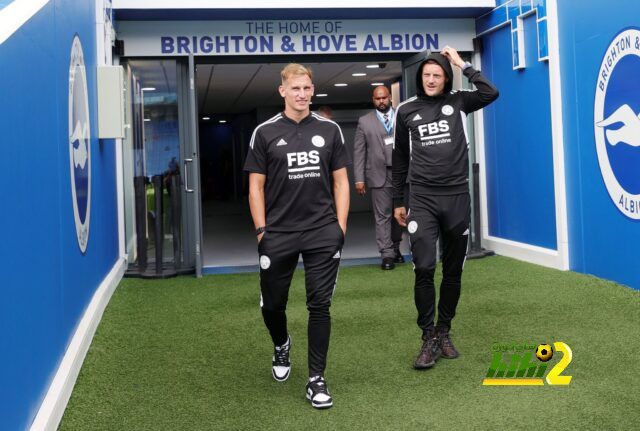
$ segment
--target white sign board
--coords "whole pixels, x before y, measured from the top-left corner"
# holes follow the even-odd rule
[[[192,54],[200,56],[241,55],[345,54],[419,52],[427,49],[438,51],[448,44],[460,51],[473,51],[472,40],[475,36],[474,19],[425,19],[421,20],[298,20],[276,21],[124,21],[117,23],[117,38],[124,41],[125,57],[152,56],[180,56]]]

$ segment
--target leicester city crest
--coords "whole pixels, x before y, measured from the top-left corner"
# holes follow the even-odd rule
[[[594,129],[596,149],[600,170],[609,195],[620,212],[631,219],[640,220],[640,177],[639,173],[640,159],[640,78],[640,28],[627,28],[616,35],[604,52],[596,83],[594,106]]]
[[[85,253],[87,247],[89,232],[91,192],[90,122],[86,74],[82,45],[77,35],[73,38],[69,71],[69,88],[68,111],[69,127],[68,131],[69,141],[70,177],[73,209],[77,239],[81,252]]]

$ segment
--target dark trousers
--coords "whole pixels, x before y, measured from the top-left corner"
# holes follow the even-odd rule
[[[436,243],[440,235],[442,241],[442,260],[443,274],[440,290],[437,327],[449,331],[455,313],[461,290],[461,276],[466,256],[470,219],[470,197],[468,193],[453,195],[418,195],[413,192],[410,196],[410,209],[407,221],[414,265],[415,279],[414,298],[418,314],[417,323],[425,334],[434,330],[435,300],[434,274],[436,265]]]
[[[277,232],[267,231],[258,245],[260,264],[261,307],[264,320],[275,346],[286,343],[288,334],[286,312],[290,283],[301,253],[305,272],[306,304],[309,312],[308,327],[308,356],[309,376],[323,375],[326,365],[331,326],[329,309],[337,281],[337,277],[344,237],[342,230],[336,221],[316,229],[299,232]]]

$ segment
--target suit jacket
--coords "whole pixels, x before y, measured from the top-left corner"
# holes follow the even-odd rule
[[[359,118],[354,141],[354,176],[355,182],[365,182],[368,187],[381,187],[385,186],[387,166],[391,167],[392,153],[393,145],[385,145],[384,139],[388,137],[393,137],[393,130],[388,134],[378,117],[374,109],[371,112]]]

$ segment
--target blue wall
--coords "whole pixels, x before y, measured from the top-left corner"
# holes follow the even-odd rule
[[[3,279],[0,290],[0,344],[3,348],[0,363],[0,428],[14,430],[27,428],[33,419],[84,311],[96,289],[117,260],[118,244],[114,142],[110,141],[99,142],[97,137],[96,92],[96,47],[94,2],[83,0],[52,0],[0,46],[0,124],[3,158],[0,224],[4,234],[1,249]],[[81,253],[76,237],[71,195],[68,126],[68,97],[70,55],[73,38],[77,32],[82,43],[87,74],[91,126],[91,152],[92,188],[89,239],[85,255]]]
[[[548,63],[538,61],[538,37],[535,14],[524,19],[526,69],[513,70],[511,33],[509,24],[483,36],[482,71],[500,90],[500,96],[498,100],[484,109],[486,174],[487,182],[487,203],[489,234],[496,237],[552,249],[557,248],[550,107]]]
[[[640,221],[629,218],[620,211],[607,192],[598,161],[594,133],[594,101],[600,66],[610,43],[621,30],[634,25],[640,30],[640,3],[636,1],[620,0],[609,0],[605,8],[600,0],[581,1],[579,8],[572,2],[558,2],[562,84],[565,157],[566,162],[569,229],[570,269],[609,279],[640,289]],[[640,112],[640,56],[627,57],[630,79],[625,80],[628,85],[620,99],[632,107],[637,116]],[[637,184],[640,177],[640,147],[630,147],[619,143],[616,148],[627,152],[624,159]],[[622,73],[616,66],[616,73]]]

